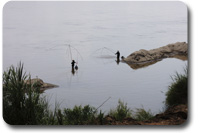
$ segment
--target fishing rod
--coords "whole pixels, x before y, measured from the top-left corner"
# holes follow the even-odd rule
[[[77,53],[77,57],[80,56],[82,61],[83,59],[83,58],[79,51],[74,47],[69,44],[59,44],[57,45],[49,48],[46,50],[51,50],[55,48],[56,47],[60,47],[67,46],[68,47],[67,52],[69,48],[70,55],[71,61],[72,59],[72,49],[76,51]]]
[[[72,61],[72,47],[77,53],[77,58],[78,56],[79,55],[83,61],[83,58],[78,50],[74,47],[69,44],[70,45],[68,45],[71,59]]]
[[[101,48],[100,48],[96,50],[90,55],[92,55],[98,51],[103,49]]]
[[[98,107],[95,109],[98,110],[102,105],[103,107],[103,103],[104,104],[112,97],[110,97],[107,99]]]
[[[106,50],[107,50],[112,53],[114,54],[116,53],[112,51],[115,51],[111,49],[106,47],[102,47],[104,48],[100,48],[96,50],[92,53],[92,55],[97,52],[100,51],[100,55],[102,55],[103,51]]]
[[[71,60],[72,60],[72,55],[70,46],[69,44],[69,48]]]
[[[63,44],[60,44],[56,45],[47,49],[47,50],[51,50],[55,48],[56,47],[63,47],[65,45]]]
[[[83,61],[83,58],[80,53],[76,48],[71,46],[71,48],[75,49],[77,51],[77,55],[78,53],[79,55]]]
[[[103,47],[113,53],[116,53],[114,52],[110,49],[106,47]]]

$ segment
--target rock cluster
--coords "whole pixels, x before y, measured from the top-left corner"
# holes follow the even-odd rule
[[[142,49],[131,54],[126,58],[123,59],[124,62],[129,63],[133,63],[137,64],[142,63],[154,62],[155,61],[162,60],[164,58],[172,57],[178,55],[186,55],[187,57],[188,51],[188,44],[185,42],[176,42],[178,43],[169,44],[165,46],[155,49],[149,50],[149,51]]]
[[[43,82],[43,80],[38,78],[33,78],[35,79],[26,80],[25,83],[29,84],[33,84],[31,85],[36,84],[40,87],[40,91],[42,92],[47,89],[52,88],[59,87],[56,85],[52,84]]]

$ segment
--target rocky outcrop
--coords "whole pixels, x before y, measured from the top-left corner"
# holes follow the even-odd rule
[[[35,79],[26,80],[25,83],[39,86],[40,87],[40,91],[42,92],[47,89],[58,87],[57,85],[52,84],[43,82],[43,80],[38,78],[33,78]]]
[[[165,46],[155,49],[149,50],[149,51],[142,49],[131,54],[128,57],[123,59],[123,61],[129,64],[137,64],[153,62],[161,60],[164,58],[173,57],[179,55],[187,56],[188,52],[188,44],[185,42],[176,42],[178,43],[169,44]]]

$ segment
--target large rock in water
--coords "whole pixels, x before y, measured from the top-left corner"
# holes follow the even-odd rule
[[[43,80],[38,78],[33,78],[35,79],[26,80],[25,83],[29,84],[33,84],[31,85],[36,84],[39,86],[40,86],[40,91],[42,92],[47,89],[58,87],[57,85],[52,84],[43,82]]]
[[[155,49],[149,50],[149,51],[142,49],[131,54],[126,58],[123,59],[124,62],[129,63],[133,63],[137,64],[144,63],[152,62],[156,61],[161,60],[164,58],[172,57],[178,55],[183,55],[187,56],[188,52],[188,44],[185,42],[176,42],[178,43],[169,44],[165,46]]]

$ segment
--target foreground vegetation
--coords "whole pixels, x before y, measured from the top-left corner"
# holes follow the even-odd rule
[[[117,121],[121,122],[125,120],[138,121],[144,121],[153,119],[154,117],[150,110],[146,111],[143,109],[137,109],[133,112],[129,107],[128,109],[127,103],[125,103],[120,100],[118,102],[118,106],[107,114],[103,113],[95,108],[89,105],[81,106],[76,106],[71,109],[67,108],[62,110],[57,107],[52,112],[49,108],[48,103],[45,98],[40,96],[40,84],[35,83],[33,84],[26,84],[28,83],[23,81],[27,80],[31,80],[31,76],[26,74],[23,70],[23,65],[21,62],[17,67],[11,66],[8,70],[3,73],[3,117],[5,121],[9,124],[14,125],[86,125],[99,124],[97,125],[113,124],[113,121]],[[187,79],[187,75],[183,75],[177,74],[174,82],[169,88],[167,95],[166,104],[169,106],[182,103],[184,103],[188,100],[183,98],[187,96]],[[181,100],[176,100],[179,95],[177,94],[181,94]],[[185,88],[181,90],[177,88]]]
[[[177,74],[172,77],[173,83],[169,86],[168,91],[166,94],[167,98],[166,96],[166,104],[167,106],[171,106],[181,104],[187,104],[188,98],[188,73],[187,75],[188,71],[186,67],[185,72],[184,74],[175,73]]]

